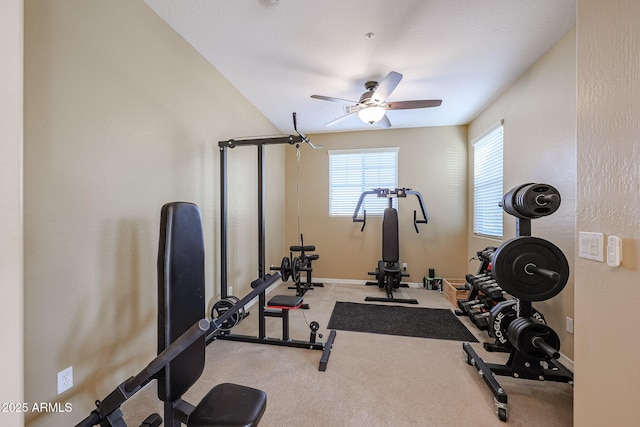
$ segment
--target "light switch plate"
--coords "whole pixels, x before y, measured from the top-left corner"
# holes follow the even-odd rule
[[[579,234],[579,257],[593,260],[601,262],[604,262],[604,237],[603,233],[587,232],[580,231]]]

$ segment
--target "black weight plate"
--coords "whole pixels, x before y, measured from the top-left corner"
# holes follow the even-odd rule
[[[559,351],[560,349],[560,341],[558,336],[552,328],[532,318],[520,317],[511,322],[508,328],[507,334],[512,345],[519,351],[531,359],[536,360],[548,360],[549,356],[543,351],[533,344],[533,339],[536,337],[542,338],[546,344]]]
[[[282,276],[282,280],[283,282],[287,282],[288,281],[291,274],[291,262],[289,258],[287,257],[283,257],[281,264],[280,271]]]
[[[494,254],[492,262],[492,274],[503,290],[515,297],[527,301],[542,301],[550,299],[560,293],[568,281],[569,275],[569,267],[567,259],[559,248],[550,242],[540,238],[525,236],[510,239],[498,248]],[[559,280],[554,281],[537,274],[530,274],[525,269],[529,264],[559,273]]]
[[[516,204],[519,211],[527,217],[532,219],[553,214],[559,208],[561,199],[558,191],[553,186],[546,184],[529,184],[518,191]]]
[[[384,264],[383,260],[378,262],[378,267],[376,270],[377,276],[376,276],[379,288],[384,288],[385,284],[385,279],[383,271],[384,271]]]
[[[495,338],[499,344],[507,348],[511,348],[511,343],[509,342],[507,333],[508,328],[512,321],[518,318],[517,308],[518,300],[506,300],[498,303],[490,310],[489,323],[489,335]],[[532,308],[532,318],[541,323],[546,324],[546,322],[543,315],[534,308]]]
[[[299,257],[294,257],[292,262],[291,265],[291,273],[292,279],[295,283],[299,282],[300,278],[300,274],[301,262]]]
[[[560,194],[553,186],[546,184],[527,183],[513,188],[503,196],[501,205],[506,212],[516,217],[526,219],[534,219],[553,214],[559,208],[561,200]]]
[[[234,301],[230,299],[223,299],[218,301],[213,305],[211,315],[212,319],[217,318],[224,314],[235,305]],[[239,318],[239,313],[237,312],[232,315],[224,322],[220,326],[221,331],[228,331],[234,326],[238,324],[242,319]]]

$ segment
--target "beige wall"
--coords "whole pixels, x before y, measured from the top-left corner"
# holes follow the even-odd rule
[[[577,44],[578,48],[577,179],[577,231],[590,231],[619,236],[623,241],[623,258],[620,268],[610,268],[605,264],[576,257],[575,295],[576,315],[575,331],[576,355],[575,418],[575,426],[637,426],[640,413],[638,402],[640,395],[640,372],[636,367],[640,354],[636,316],[640,299],[640,159],[640,68],[638,18],[640,14],[640,2],[617,0],[605,2],[594,0],[578,0]]]
[[[25,374],[25,401],[72,403],[72,414],[29,414],[29,426],[73,426],[92,408],[94,399],[101,398],[122,381],[139,370],[154,356],[156,341],[156,263],[160,208],[164,203],[183,199],[201,205],[207,254],[207,298],[214,297],[218,286],[218,141],[245,135],[273,134],[277,130],[204,59],[141,1],[29,1],[25,5]],[[230,154],[230,272],[235,294],[243,295],[256,274],[257,255],[254,184],[256,150],[238,149]],[[275,200],[270,206],[271,245],[280,252],[284,241],[284,200]],[[284,147],[270,147],[267,155],[274,166],[268,172],[268,181],[283,186]],[[58,397],[56,393],[56,373],[73,365],[75,387]]]
[[[0,352],[0,365],[5,369],[0,389],[0,403],[24,402],[23,359],[23,249],[22,160],[23,132],[23,5],[21,0],[9,0],[3,3],[0,18],[0,275],[1,279],[0,292],[0,341],[2,348]],[[20,412],[7,413],[3,411],[0,415],[0,425],[10,427],[18,427],[23,425],[23,416]]]
[[[552,215],[532,221],[532,235],[548,240],[560,248],[569,261],[572,274],[567,285],[559,295],[550,300],[534,304],[560,337],[562,345],[561,351],[568,357],[574,359],[573,336],[565,331],[565,316],[574,317],[574,262],[576,167],[576,53],[576,41],[575,30],[571,30],[533,66],[469,125],[469,138],[470,142],[500,119],[504,119],[504,193],[518,185],[530,182],[551,184],[558,189],[562,198],[560,209]],[[474,236],[472,231],[473,177],[473,149],[470,144],[469,216],[469,258],[486,246],[498,246],[503,242]],[[504,240],[515,237],[515,218],[504,213]]]
[[[430,219],[428,224],[418,226],[420,232],[416,234],[413,224],[413,211],[420,208],[416,196],[399,201],[400,247],[400,262],[406,262],[411,276],[407,281],[420,283],[430,267],[436,269],[436,274],[446,277],[463,277],[467,267],[466,238],[466,182],[467,126],[383,130],[311,135],[313,144],[324,146],[322,150],[312,150],[307,146],[302,147],[300,171],[300,188],[301,230],[305,237],[305,244],[315,245],[320,258],[314,265],[313,277],[365,280],[373,279],[366,273],[374,270],[381,255],[381,217],[368,216],[365,231],[360,233],[362,223],[353,223],[351,217],[328,217],[328,150],[395,146],[399,147],[399,186],[411,188],[422,193]],[[287,173],[286,192],[286,243],[290,245],[297,243],[296,186],[296,149],[289,149],[286,154]]]

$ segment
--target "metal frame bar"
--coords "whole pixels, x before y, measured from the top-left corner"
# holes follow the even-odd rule
[[[244,139],[233,139],[218,142],[220,153],[220,220],[221,228],[220,232],[221,288],[221,298],[228,298],[228,211],[227,206],[228,184],[227,173],[228,165],[227,161],[228,149],[246,146],[257,146],[258,188],[258,273],[261,278],[265,276],[265,260],[266,228],[265,199],[266,190],[265,169],[265,145],[286,144],[292,145],[306,142],[314,148],[320,148],[313,145],[306,136],[299,133],[295,135]],[[266,318],[275,316],[266,310],[266,296],[264,291],[259,294],[258,315],[258,336],[235,335],[228,333],[207,337],[207,344],[219,339],[311,349],[323,351],[319,367],[319,371],[325,371],[336,334],[332,329],[326,344],[292,340],[287,337],[280,339],[267,338],[266,333]],[[288,323],[288,319],[283,316],[283,329],[284,323]],[[294,128],[295,126],[295,112],[294,114]]]
[[[220,153],[220,222],[221,226],[220,235],[220,251],[221,269],[220,273],[221,287],[221,298],[228,298],[228,197],[227,176],[228,164],[227,159],[228,149],[245,146],[254,146],[258,148],[257,162],[258,166],[258,207],[259,211],[258,222],[259,231],[258,250],[258,271],[260,277],[264,277],[265,245],[265,219],[264,204],[265,190],[264,167],[264,151],[265,145],[284,144],[298,144],[306,141],[302,135],[290,135],[286,136],[258,138],[252,139],[233,139],[218,142]]]
[[[365,191],[360,195],[357,205],[352,216],[353,222],[359,222],[363,223],[361,230],[362,233],[366,225],[366,208],[363,212],[363,217],[358,219],[358,215],[365,197],[368,195],[374,194],[378,197],[385,197],[389,199],[388,207],[392,209],[392,198],[405,198],[409,195],[415,195],[418,200],[423,219],[417,219],[417,211],[414,209],[414,226],[417,233],[420,233],[417,224],[427,224],[429,219],[423,198],[420,192],[406,188],[397,188],[393,189],[385,188],[376,188],[371,190]]]

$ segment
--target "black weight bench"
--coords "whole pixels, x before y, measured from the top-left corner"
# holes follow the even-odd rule
[[[204,246],[200,210],[195,204],[180,202],[168,203],[162,208],[158,257],[158,353],[162,351],[194,324],[205,316]],[[262,391],[245,386],[227,383],[215,385],[195,407],[182,399],[182,395],[201,377],[205,362],[205,337],[204,335],[165,367],[158,375],[158,396],[164,403],[165,427],[179,427],[183,423],[190,427],[231,426],[257,426],[266,408],[266,394]]]
[[[399,261],[399,231],[397,210],[393,208],[386,208],[384,212],[382,227],[382,260],[379,261],[375,272],[370,272],[367,274],[376,276],[377,282],[367,282],[368,285],[377,285],[385,290],[387,297],[366,297],[364,301],[381,302],[389,302],[413,304],[418,304],[417,299],[409,299],[395,298],[392,291],[402,286],[401,281],[402,277],[407,277],[410,275],[402,273]]]
[[[303,297],[296,295],[292,296],[286,295],[276,295],[267,302],[267,306],[264,313],[265,317],[277,317],[282,319],[282,341],[290,341],[289,330],[289,311],[302,308],[303,304]]]

